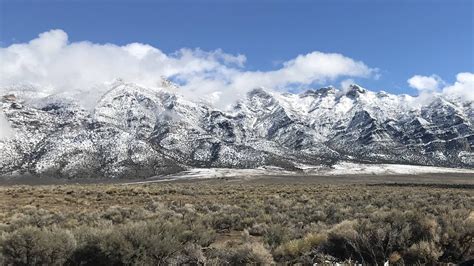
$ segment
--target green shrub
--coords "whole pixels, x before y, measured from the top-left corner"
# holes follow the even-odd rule
[[[410,265],[417,264],[435,264],[438,260],[438,259],[442,254],[440,247],[435,243],[431,241],[422,241],[412,245],[410,248],[409,248],[404,256],[404,262]]]
[[[76,231],[78,242],[78,246],[71,258],[71,263],[75,265],[90,265],[94,264],[105,265],[130,264],[150,265],[174,263],[202,262],[204,259],[201,250],[203,246],[209,245],[213,240],[213,235],[210,231],[198,226],[189,228],[179,221],[170,221],[154,220],[156,221],[142,222],[118,226],[107,229],[97,230],[86,228],[81,228]]]
[[[73,252],[75,248],[76,244],[74,237],[69,231],[55,228],[49,230],[30,227],[25,227],[8,234],[3,237],[1,244],[2,253],[5,264],[22,265],[60,265],[64,264]]]
[[[273,248],[276,247],[285,242],[288,241],[288,240],[290,236],[290,232],[288,228],[279,224],[273,224],[268,227],[264,235],[264,242]]]
[[[275,258],[279,261],[289,261],[292,263],[300,262],[303,263],[309,263],[309,261],[305,261],[306,259],[305,257],[311,253],[318,253],[327,242],[328,236],[324,233],[308,233],[305,237],[298,239],[291,240],[277,247],[274,252]]]
[[[226,264],[235,265],[243,265],[247,264],[258,265],[269,265],[274,263],[273,258],[269,251],[260,243],[246,243],[242,245],[233,243],[228,243],[226,246],[212,249],[208,251],[209,264],[214,265],[222,265]]]

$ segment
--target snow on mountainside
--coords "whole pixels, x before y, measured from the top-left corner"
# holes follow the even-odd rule
[[[176,93],[177,88],[167,89],[174,84],[164,83],[165,88],[144,88],[136,85],[118,81],[101,97],[92,111],[85,109],[72,99],[49,96],[34,96],[17,86],[1,99],[2,112],[15,133],[13,138],[0,139],[0,175],[44,175],[73,178],[78,177],[144,177],[177,172],[196,167],[211,168],[254,168],[273,166],[296,171],[299,165],[328,166],[344,162],[413,164],[451,167],[474,168],[474,117],[473,104],[435,96],[431,101],[422,104],[413,97],[405,95],[393,95],[383,92],[376,93],[354,85],[343,91],[330,87],[307,91],[299,94],[281,93],[260,88],[251,91],[230,110],[219,110],[201,101],[191,101]]]

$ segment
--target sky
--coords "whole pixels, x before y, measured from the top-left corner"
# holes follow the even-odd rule
[[[363,0],[341,1],[142,1],[18,1],[0,0],[0,85],[8,85],[13,82],[24,81],[60,88],[71,87],[72,80],[77,80],[78,72],[82,83],[74,81],[83,87],[118,76],[133,80],[137,75],[146,86],[157,82],[156,76],[166,76],[183,85],[183,89],[222,97],[244,87],[265,86],[283,90],[296,91],[311,87],[357,83],[372,90],[415,95],[426,92],[455,92],[472,97],[474,73],[474,0],[423,0],[375,1]],[[72,68],[66,73],[64,68]]]

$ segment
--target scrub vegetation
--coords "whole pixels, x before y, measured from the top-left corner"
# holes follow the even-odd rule
[[[387,260],[392,264],[432,264],[438,262],[463,262],[474,258],[474,190],[468,186],[346,185],[251,183],[201,181],[184,183],[161,183],[137,185],[106,184],[30,186],[0,186],[0,265],[128,265],[195,264],[221,265],[226,264],[305,264],[331,262],[382,264]]]

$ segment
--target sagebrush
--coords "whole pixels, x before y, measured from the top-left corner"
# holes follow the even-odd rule
[[[95,185],[17,186],[1,188],[0,264],[23,265],[145,265],[168,264],[253,264],[298,263],[306,264],[327,261],[372,264],[380,264],[388,260],[394,264],[430,264],[438,262],[462,262],[474,258],[474,193],[471,187],[334,185],[282,184],[252,184],[224,182],[195,182],[191,183],[166,183],[142,185]]]

